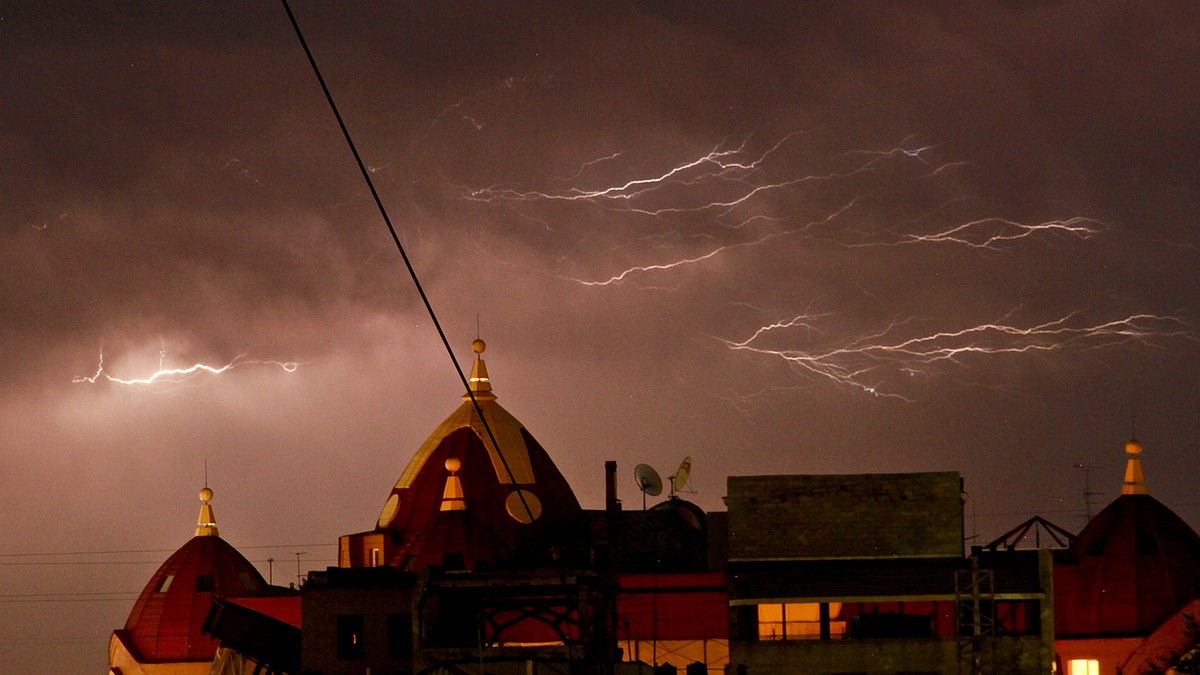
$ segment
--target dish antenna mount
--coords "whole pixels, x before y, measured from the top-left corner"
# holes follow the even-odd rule
[[[663,487],[662,479],[654,468],[644,463],[636,466],[634,470],[635,481],[643,495],[643,510],[646,510],[646,496],[657,496],[661,494]]]
[[[690,456],[685,456],[675,474],[671,475],[669,479],[671,483],[671,491],[670,496],[673,498],[676,492],[693,491],[691,490],[686,490],[690,474],[692,461]]]

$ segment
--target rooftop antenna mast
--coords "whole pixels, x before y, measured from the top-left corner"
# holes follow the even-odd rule
[[[1094,501],[1093,497],[1099,495],[1099,492],[1092,491],[1090,484],[1090,478],[1091,472],[1103,467],[1078,463],[1073,466],[1083,471],[1085,482],[1084,490],[1082,494],[1085,507],[1086,521],[1090,523],[1092,516],[1092,506],[1098,502]]]

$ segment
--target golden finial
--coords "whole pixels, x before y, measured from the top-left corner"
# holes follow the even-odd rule
[[[480,355],[486,350],[486,343],[480,338],[476,338],[472,343],[472,350],[477,355],[472,367],[469,382],[470,390],[476,394],[476,398],[491,399],[496,398],[491,393],[492,389],[485,362]],[[470,397],[463,396],[465,400]]]
[[[206,484],[199,492],[199,497],[202,503],[196,527],[195,536],[220,536],[216,523],[213,509],[209,502],[213,499],[214,493]]]
[[[1125,450],[1127,454],[1127,460],[1124,479],[1121,492],[1123,495],[1148,494],[1148,489],[1146,485],[1140,459],[1142,451],[1142,444],[1132,437],[1125,445]]]

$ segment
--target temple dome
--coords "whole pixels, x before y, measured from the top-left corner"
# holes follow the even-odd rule
[[[1092,519],[1075,540],[1062,564],[1055,566],[1055,586],[1056,634],[1066,637],[1081,636],[1145,635],[1156,628],[1179,608],[1200,594],[1200,537],[1175,513],[1147,493],[1140,465],[1141,444],[1131,442],[1126,450],[1129,457],[1122,494]]]
[[[123,630],[115,633],[111,653],[118,638],[131,657],[140,663],[202,661],[211,661],[216,651],[216,642],[202,631],[203,622],[215,598],[248,596],[267,592],[269,587],[254,565],[218,535],[212,508],[208,503],[213,492],[206,487],[201,493],[202,505],[195,535],[164,562],[151,577],[136,601]]]
[[[569,544],[583,513],[574,494],[553,461],[522,423],[497,403],[483,358],[475,359],[469,384],[479,409],[466,394],[461,405],[439,425],[417,451],[394,486],[380,514],[376,531],[391,534],[389,564],[412,568],[414,551],[420,550],[419,561],[443,560],[451,554],[480,555],[489,564],[518,550],[529,552]],[[487,546],[485,551],[453,551],[456,541],[472,539],[463,535],[463,531],[489,531],[496,544]],[[467,515],[445,516],[444,504],[450,468],[461,495],[453,510],[465,511]],[[472,344],[477,356],[486,348],[481,339]],[[446,527],[461,533],[438,532]]]

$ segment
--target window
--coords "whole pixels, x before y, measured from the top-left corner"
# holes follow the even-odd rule
[[[845,633],[845,621],[831,621],[829,617],[836,617],[841,608],[841,603],[785,603],[781,604],[758,604],[758,639],[766,640],[818,639],[822,637],[822,626],[826,628],[828,637],[842,637]]]
[[[1067,675],[1099,675],[1099,661],[1094,659],[1073,659],[1068,662],[1067,667]]]
[[[379,548],[370,548],[370,567],[376,567],[380,566],[381,552]]]
[[[1158,553],[1159,549],[1157,539],[1153,533],[1149,532],[1138,532],[1136,538],[1136,550],[1138,555],[1154,555]]]
[[[174,578],[174,574],[167,574],[162,579],[156,591],[159,594],[165,594],[169,590]]]
[[[213,592],[213,579],[212,575],[206,574],[201,574],[197,576],[196,583],[196,592]]]
[[[339,615],[337,619],[337,634],[336,639],[338,660],[362,660],[365,656],[365,648],[363,642],[363,615]]]

